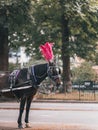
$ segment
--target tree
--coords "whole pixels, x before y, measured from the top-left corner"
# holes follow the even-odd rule
[[[8,67],[8,29],[6,21],[7,23],[7,11],[5,6],[4,8],[0,8],[0,70],[7,70],[6,67],[7,65]]]
[[[25,0],[27,1],[22,0],[18,1],[14,0],[13,1],[7,0],[3,0],[1,1],[0,2],[0,70],[5,71],[9,70],[8,69],[8,58],[9,48],[14,47],[14,48],[18,48],[21,45],[25,45],[25,41],[27,44],[29,40],[30,42],[30,36],[31,38],[30,31],[29,33],[31,26],[29,25],[31,25],[30,8],[31,8],[30,4],[30,0]]]
[[[93,53],[96,46],[96,44],[98,28],[96,28],[98,17],[94,2],[89,0],[62,0],[46,0],[48,1],[42,0],[38,1],[36,0],[33,4],[34,9],[32,15],[34,20],[34,24],[36,27],[36,33],[38,37],[37,42],[38,43],[43,40],[43,44],[46,40],[49,41],[53,41],[56,43],[56,47],[57,47],[61,48],[61,52],[63,64],[63,85],[66,91],[68,91],[68,88],[69,90],[71,85],[70,68],[70,57],[76,54],[81,57],[89,60]]]

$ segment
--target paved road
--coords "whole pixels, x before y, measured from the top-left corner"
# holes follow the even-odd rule
[[[94,130],[98,130],[98,104],[94,104],[90,103],[91,104],[81,103],[37,103],[33,102],[31,106],[30,117],[30,122],[32,122],[34,124],[55,124],[59,125],[64,124],[72,126],[72,125],[83,126],[91,128]],[[0,122],[17,122],[18,113],[19,107],[19,103],[0,103]]]

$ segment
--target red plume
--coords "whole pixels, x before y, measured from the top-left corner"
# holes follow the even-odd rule
[[[41,52],[45,59],[45,60],[50,61],[52,61],[54,57],[52,49],[53,45],[53,43],[46,42],[44,45],[42,45],[39,47]]]

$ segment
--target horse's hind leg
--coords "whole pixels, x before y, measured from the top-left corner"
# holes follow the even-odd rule
[[[29,122],[28,118],[29,120],[29,113],[32,100],[33,96],[31,95],[27,97],[26,112],[25,117],[25,119],[26,127],[30,127]]]
[[[18,121],[18,128],[23,128],[22,125],[22,115],[23,113],[26,100],[26,96],[25,98],[21,99],[20,106],[19,115],[17,123]]]

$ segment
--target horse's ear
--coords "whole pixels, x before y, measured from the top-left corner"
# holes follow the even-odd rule
[[[49,66],[53,66],[54,64],[54,63],[49,61]]]

